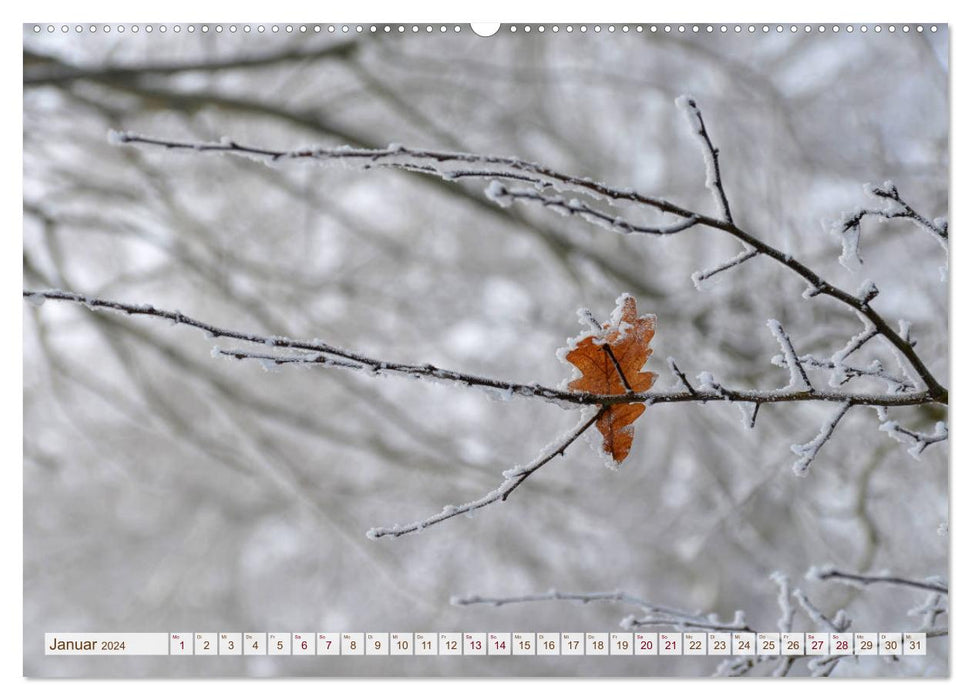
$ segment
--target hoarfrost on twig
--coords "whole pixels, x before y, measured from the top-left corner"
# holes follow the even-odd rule
[[[643,232],[663,235],[680,232],[698,225],[722,231],[740,241],[744,246],[779,262],[810,285],[811,293],[828,296],[861,313],[876,327],[881,335],[902,354],[927,387],[930,398],[947,404],[947,389],[940,384],[911,346],[904,342],[877,312],[853,295],[824,280],[808,266],[735,225],[730,211],[718,168],[718,151],[712,144],[696,102],[688,96],[677,100],[703,147],[709,186],[722,211],[721,219],[707,216],[665,200],[628,189],[617,189],[591,179],[564,174],[539,164],[508,157],[410,148],[402,146],[384,149],[355,148],[344,146],[333,148],[316,147],[285,151],[243,145],[231,140],[216,142],[180,142],[128,133],[119,134],[115,140],[121,143],[173,151],[221,153],[260,159],[270,163],[302,160],[356,165],[364,169],[389,168],[433,176],[449,181],[467,178],[530,184],[528,189],[489,184],[489,194],[501,203],[508,197],[533,201],[566,215],[577,215],[619,233]],[[667,227],[642,226],[595,208],[585,202],[546,193],[550,188],[557,193],[571,192],[612,205],[629,203],[678,217],[677,222]],[[859,230],[859,219],[844,218],[843,228],[853,235]],[[936,220],[930,223],[946,238],[946,225]],[[858,247],[858,234],[855,241],[846,241],[847,253]],[[891,184],[886,196],[900,200]],[[883,190],[873,189],[874,194],[884,197]]]
[[[714,267],[692,273],[691,278],[695,286],[700,291],[704,291],[703,283],[720,273],[740,265],[745,262],[755,257],[759,254],[757,250],[751,248],[747,248],[727,261]]]
[[[821,612],[809,599],[801,589],[796,589],[792,591],[792,597],[796,599],[800,606],[808,617],[819,627],[824,628],[832,632],[843,632],[850,626],[851,620],[846,616],[845,611],[839,610],[835,616],[831,619]]]
[[[851,272],[856,272],[861,268],[863,261],[860,252],[860,229],[858,225],[847,227],[843,227],[837,232],[841,239],[842,251],[838,259],[839,263],[845,268]]]
[[[921,631],[930,631],[937,627],[938,619],[941,615],[948,614],[949,610],[948,598],[946,594],[935,592],[931,592],[923,603],[915,607],[908,611],[908,615],[915,616],[920,616],[922,620],[920,627]]]
[[[420,532],[428,527],[462,514],[468,514],[493,503],[505,501],[513,491],[531,475],[557,456],[564,454],[566,449],[602,415],[605,409],[601,409],[589,417],[584,419],[571,431],[546,447],[535,460],[525,466],[512,468],[503,472],[503,481],[497,488],[478,499],[466,503],[460,506],[446,506],[441,512],[405,525],[396,524],[389,527],[376,527],[367,531],[367,538],[376,539],[387,536],[398,537],[407,534]]]
[[[720,208],[723,219],[729,223],[733,223],[733,219],[728,201],[721,178],[719,159],[719,151],[714,145],[708,133],[700,110],[694,98],[687,95],[681,95],[674,101],[685,116],[692,130],[700,140],[705,161],[706,171],[706,178],[705,185],[711,192],[716,204]]]
[[[681,630],[728,631],[753,632],[746,623],[743,611],[736,611],[732,622],[721,622],[715,614],[704,615],[695,614],[665,606],[657,605],[622,591],[578,593],[569,593],[552,590],[545,593],[502,597],[486,597],[478,595],[455,596],[451,597],[451,603],[458,606],[485,605],[496,607],[512,604],[530,603],[546,601],[570,601],[586,604],[597,602],[612,602],[637,607],[643,612],[643,616],[629,615],[622,619],[620,626],[625,629],[634,629],[657,626],[667,626]]]
[[[863,345],[873,338],[878,335],[878,331],[868,320],[864,319],[864,326],[860,333],[852,337],[842,349],[836,352],[831,356],[830,360],[833,366],[833,372],[830,378],[829,384],[834,387],[842,385],[850,378],[845,368],[844,363],[847,358],[853,353],[860,349]]]
[[[793,471],[798,476],[806,476],[811,465],[821,448],[830,438],[834,432],[839,422],[851,407],[851,403],[844,403],[833,417],[822,425],[821,429],[814,439],[807,443],[791,445],[791,451],[800,457],[793,465]]]
[[[754,429],[760,404],[753,402],[735,402],[736,407],[740,410],[743,427],[744,426],[749,429]]]
[[[791,632],[792,628],[795,611],[791,603],[791,594],[789,577],[779,571],[771,573],[770,578],[775,582],[779,589],[779,593],[777,599],[781,615],[778,621],[778,627],[780,632]]]
[[[879,295],[879,291],[876,285],[873,281],[868,279],[863,282],[857,293],[857,296],[863,304],[867,304]]]
[[[886,419],[879,425],[879,430],[886,433],[891,437],[901,443],[909,444],[908,452],[914,459],[919,460],[921,455],[929,445],[948,440],[948,428],[945,422],[937,422],[933,433],[925,433],[905,428],[896,421]]]
[[[774,319],[767,320],[767,325],[782,349],[790,376],[789,382],[785,388],[786,390],[805,391],[813,391],[813,387],[788,335],[785,331],[780,322]]]
[[[828,580],[835,580],[847,585],[862,589],[873,584],[887,584],[915,588],[945,594],[949,593],[948,586],[938,577],[930,577],[924,580],[916,580],[889,574],[855,574],[843,571],[831,566],[813,567],[806,574],[807,579],[823,581]]]
[[[684,373],[680,370],[673,357],[668,357],[667,362],[670,370],[677,378],[679,382],[690,394],[695,395],[696,391],[689,381]]]
[[[869,216],[885,220],[900,219],[910,219],[917,227],[929,232],[948,255],[948,226],[946,217],[939,217],[931,220],[920,214],[901,198],[894,182],[888,181],[880,185],[865,184],[863,188],[866,194],[883,200],[886,205],[883,209],[871,209],[865,208],[843,213],[840,221],[832,227],[833,232],[842,237],[843,251],[839,262],[852,271],[856,271],[862,261],[859,254],[860,237],[862,221]],[[946,278],[946,261],[942,271],[942,279]]]

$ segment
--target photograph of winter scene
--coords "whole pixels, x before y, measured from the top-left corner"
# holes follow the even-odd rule
[[[947,25],[504,25],[486,38],[467,25],[79,24],[23,26],[24,675],[35,677],[511,677],[943,677],[949,675],[948,296],[949,81]],[[393,653],[92,656],[46,654],[45,633],[266,633],[305,634],[380,633],[416,646]],[[785,652],[781,647],[649,655],[618,644],[664,634],[852,634],[922,633],[922,653]],[[445,632],[516,647],[422,655],[419,643]],[[585,654],[568,654],[567,641],[589,634]]]

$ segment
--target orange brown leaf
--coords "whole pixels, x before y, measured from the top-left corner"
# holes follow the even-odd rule
[[[657,374],[642,369],[652,352],[649,346],[655,332],[656,317],[650,314],[638,317],[635,298],[629,295],[622,295],[617,301],[617,306],[609,322],[603,323],[600,331],[588,332],[571,340],[566,353],[561,356],[580,371],[581,376],[568,384],[569,389],[605,395],[621,395],[630,392],[643,392],[652,388]],[[605,408],[597,422],[597,428],[603,437],[602,450],[616,466],[629,455],[633,440],[633,422],[646,410],[643,403],[613,404]]]

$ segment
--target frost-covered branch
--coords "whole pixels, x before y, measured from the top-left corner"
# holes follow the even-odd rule
[[[438,514],[407,524],[373,528],[366,533],[369,538],[376,539],[387,536],[397,537],[407,534],[418,533],[431,526],[460,515],[471,515],[477,510],[494,503],[505,501],[513,491],[534,473],[557,456],[562,456],[567,448],[599,419],[607,408],[603,408],[591,417],[580,422],[574,430],[543,450],[539,457],[529,464],[521,467],[515,467],[502,473],[504,480],[498,487],[481,498],[459,506],[448,505]]]
[[[724,220],[730,223],[734,223],[722,181],[718,157],[720,152],[714,145],[708,133],[700,110],[695,100],[689,96],[681,96],[676,101],[677,106],[682,110],[692,129],[702,143],[706,166],[706,187],[710,189],[716,202],[720,207]]]
[[[942,217],[932,221],[917,212],[901,198],[897,189],[893,182],[888,181],[879,186],[871,185],[866,185],[863,190],[868,194],[881,199],[888,203],[884,209],[870,209],[864,208],[845,214],[839,224],[839,232],[844,235],[855,232],[858,241],[860,225],[865,217],[875,217],[883,220],[902,219],[907,219],[913,222],[916,226],[925,230],[931,234],[946,251],[948,247],[948,220]],[[858,250],[855,256],[859,257]]]
[[[694,100],[683,98],[678,102],[685,110],[693,129],[703,142],[708,174],[707,181],[722,209],[722,218],[707,216],[670,202],[630,190],[616,189],[590,179],[564,174],[544,166],[515,158],[416,149],[393,145],[383,149],[340,148],[311,148],[287,151],[242,145],[230,139],[214,142],[181,142],[144,136],[128,132],[110,132],[111,142],[201,153],[225,153],[252,158],[271,164],[299,160],[354,165],[363,168],[388,168],[422,173],[448,181],[476,179],[489,181],[488,191],[499,204],[508,204],[517,199],[534,202],[569,215],[577,215],[621,233],[639,232],[667,235],[702,226],[720,230],[739,239],[745,251],[720,269],[729,269],[757,255],[772,258],[808,282],[809,297],[828,296],[841,302],[860,314],[903,355],[926,386],[930,396],[938,402],[947,404],[948,391],[937,380],[913,348],[864,298],[836,287],[803,263],[737,226],[733,221],[722,184],[716,149],[708,136],[700,110]],[[681,220],[669,227],[636,226],[625,219],[608,214],[576,199],[569,200],[560,195],[565,192],[578,193],[613,204],[631,203],[676,216]],[[531,184],[533,189],[506,187],[501,180]],[[545,193],[552,188],[557,194]]]
[[[811,369],[826,370],[831,371],[831,386],[841,386],[853,379],[865,377],[883,380],[891,387],[891,391],[909,391],[915,388],[913,382],[905,377],[898,377],[887,371],[879,360],[873,360],[868,367],[860,367],[843,364],[837,364],[830,359],[823,359],[810,355],[803,355],[798,358],[803,366]],[[772,358],[771,363],[780,367],[787,367],[784,355],[777,355]]]
[[[544,593],[513,596],[486,596],[476,595],[452,596],[451,603],[458,606],[482,605],[496,607],[509,605],[556,601],[568,601],[582,604],[597,603],[614,603],[640,609],[641,614],[628,615],[620,620],[619,627],[630,630],[646,627],[666,627],[680,631],[729,632],[756,632],[748,623],[745,611],[737,610],[731,622],[721,621],[716,614],[689,613],[680,609],[658,605],[623,591],[566,593],[554,589]],[[770,577],[778,589],[777,602],[781,615],[778,621],[778,630],[783,633],[794,630],[796,614],[800,611],[811,624],[810,631],[843,633],[850,629],[852,621],[845,611],[841,609],[831,616],[822,612],[801,589],[791,589],[788,575],[775,571]],[[775,654],[759,654],[752,656],[728,658],[717,665],[715,676],[746,676],[765,662],[776,661],[772,676],[786,676],[797,661],[806,661],[808,671],[813,675],[829,675],[846,656],[836,654],[822,657]],[[948,611],[943,601],[930,599],[907,614],[924,616],[921,630],[930,638],[948,635],[947,627],[937,627],[937,619]],[[932,596],[942,596],[938,591]],[[813,568],[811,574],[820,570]],[[799,607],[792,604],[794,599]]]
[[[714,267],[699,271],[694,272],[690,277],[697,288],[701,289],[702,284],[716,275],[740,265],[758,255],[758,251],[750,248],[747,248],[729,260]]]
[[[704,394],[714,394],[718,399],[725,400],[730,400],[730,393],[727,389],[714,379],[713,373],[704,370],[697,375],[698,383]]]
[[[628,190],[616,189],[590,179],[564,174],[542,165],[511,157],[417,149],[394,144],[382,149],[374,149],[343,147],[288,150],[271,149],[240,144],[230,139],[214,142],[185,142],[149,137],[130,132],[109,132],[109,141],[118,144],[130,144],[201,153],[223,153],[252,158],[270,164],[278,164],[285,161],[311,161],[342,163],[367,169],[384,168],[423,173],[448,181],[468,179],[505,180],[530,183],[539,190],[551,188],[559,192],[576,192],[613,203],[628,202],[647,206],[663,213],[673,214],[683,219],[718,220],[702,216],[671,202]]]
[[[890,419],[885,408],[876,407],[881,423],[879,429],[900,443],[910,444],[908,452],[914,459],[918,459],[928,446],[947,440],[949,436],[949,431],[945,422],[937,422],[933,433],[924,433],[903,427],[896,421]]]
[[[806,265],[735,225],[722,181],[717,149],[712,142],[696,102],[688,97],[677,101],[703,146],[707,176],[706,182],[721,210],[721,218],[703,215],[672,203],[629,190],[621,190],[515,158],[417,149],[394,145],[381,149],[341,147],[283,151],[243,145],[229,139],[211,143],[178,142],[112,131],[110,141],[194,153],[216,153],[243,156],[270,164],[299,161],[352,165],[363,169],[384,168],[420,173],[448,181],[472,179],[489,182],[484,194],[503,208],[519,201],[542,206],[568,216],[574,216],[616,232],[668,236],[702,226],[727,232],[743,244],[743,250],[728,262],[693,275],[696,284],[759,256],[771,257],[808,282],[811,297],[826,295],[850,307],[863,321],[865,329],[828,360],[799,355],[779,321],[767,322],[782,350],[781,362],[789,369],[789,384],[777,390],[736,389],[715,381],[710,372],[700,372],[696,389],[672,360],[668,362],[684,390],[633,392],[609,346],[605,350],[619,373],[625,393],[605,395],[500,380],[424,364],[398,362],[376,358],[316,339],[307,341],[230,330],[149,305],[132,305],[58,290],[24,291],[26,300],[39,304],[48,299],[78,303],[90,308],[159,318],[202,330],[209,338],[223,338],[258,345],[260,349],[213,347],[213,355],[243,361],[257,361],[265,368],[288,365],[313,365],[375,375],[394,375],[482,389],[494,398],[539,398],[568,408],[597,407],[600,411],[591,419],[585,419],[558,443],[550,446],[532,464],[505,472],[501,486],[480,499],[408,525],[371,530],[370,537],[406,534],[506,498],[524,479],[562,452],[610,406],[627,403],[647,404],[722,401],[737,405],[750,428],[762,404],[815,401],[838,403],[839,410],[809,443],[791,446],[799,458],[793,469],[804,475],[821,448],[830,439],[842,417],[855,405],[883,408],[947,402],[947,389],[940,385],[917,354],[907,326],[901,322],[899,333],[869,304],[878,292],[871,282],[853,294],[831,285]],[[927,388],[919,391],[916,381],[899,380],[877,364],[862,368],[845,365],[846,358],[876,336],[890,343],[905,375],[904,359]],[[817,390],[811,382],[806,367],[832,370],[830,385],[837,389],[850,379],[865,376],[884,379],[891,385],[886,393]],[[634,205],[677,218],[666,226],[637,224],[606,209],[618,205]],[[925,436],[885,420],[881,428],[898,439],[913,441],[916,453],[946,437],[946,428]],[[873,192],[912,213],[892,187]],[[917,214],[907,217],[940,228],[941,224],[916,218]]]
[[[715,382],[704,372],[700,390],[694,389],[672,359],[668,363],[688,390],[681,392],[602,395],[562,391],[537,385],[523,385],[441,369],[430,365],[412,365],[379,360],[316,340],[304,341],[277,336],[266,336],[226,329],[190,317],[178,311],[168,311],[149,305],[134,305],[57,290],[26,291],[22,294],[28,302],[39,306],[48,299],[78,303],[92,310],[107,310],[133,315],[141,315],[165,319],[176,325],[195,327],[211,338],[230,338],[270,348],[282,348],[298,353],[286,355],[263,351],[213,349],[213,354],[234,358],[259,361],[264,367],[292,364],[309,364],[355,370],[372,374],[395,373],[420,378],[428,378],[484,388],[505,397],[516,395],[541,398],[578,405],[596,404],[603,407],[616,403],[637,401],[652,403],[723,400],[751,406],[753,424],[755,411],[760,404],[790,401],[838,401],[842,404],[839,412],[822,430],[813,442],[793,448],[802,456],[798,464],[805,470],[834,430],[837,423],[852,405],[909,405],[931,401],[927,394],[857,395],[806,391],[746,392],[730,390]],[[527,466],[507,471],[499,487],[482,498],[458,507],[448,507],[435,516],[407,525],[372,530],[368,535],[375,537],[406,534],[507,498],[525,479],[564,450],[597,420],[604,408],[599,413],[579,424],[576,429]]]
[[[778,621],[778,628],[781,633],[791,632],[792,628],[795,611],[791,603],[791,591],[789,578],[781,572],[777,571],[770,575],[770,579],[775,582],[779,589],[777,601],[780,609],[781,615]]]
[[[661,236],[677,234],[698,224],[699,220],[696,216],[687,217],[669,226],[663,227],[639,225],[618,216],[614,216],[597,209],[578,199],[574,198],[568,200],[558,195],[546,194],[533,188],[510,188],[495,179],[485,191],[486,195],[502,207],[507,207],[517,200],[536,202],[549,209],[564,216],[577,216],[591,223],[621,234],[645,234]]]
[[[927,601],[922,605],[908,611],[907,615],[921,615],[923,619],[919,631],[924,632],[928,639],[948,635],[948,629],[935,627],[939,616],[948,612],[946,601],[947,589],[937,576],[923,581],[918,581],[892,576],[870,576],[851,574],[839,571],[831,567],[812,567],[807,574],[809,580],[835,580],[863,589],[874,584],[892,584],[932,591]],[[796,589],[793,594],[803,611],[817,626],[830,632],[846,632],[852,623],[844,610],[840,610],[831,618],[820,611],[818,607],[812,603],[803,591]],[[808,669],[813,676],[829,676],[840,662],[851,655],[844,654],[834,654],[828,656],[812,658],[808,664]]]
[[[917,580],[891,575],[868,575],[848,573],[834,568],[817,568],[809,570],[808,578],[819,580],[835,580],[860,587],[878,584],[888,584],[916,588],[945,594],[949,594],[948,587],[937,576],[926,580]]]
[[[869,324],[864,324],[864,329],[859,333],[851,338],[845,347],[833,355],[832,362],[839,365],[853,353],[859,350],[870,340],[877,336],[878,332],[876,328]],[[907,340],[909,344],[909,334],[907,334]]]
[[[796,610],[792,604],[792,591],[789,585],[789,577],[780,571],[775,571],[770,577],[779,588],[779,595],[777,599],[780,615],[778,623],[780,633],[792,632],[792,623],[796,616]],[[772,673],[773,677],[780,678],[787,675],[796,661],[796,656],[780,656],[779,661]]]
[[[266,371],[286,365],[306,365],[311,364],[321,366],[363,371],[370,371],[370,367],[364,364],[342,360],[323,353],[311,353],[287,355],[251,351],[239,348],[229,350],[215,346],[211,350],[212,357],[224,357],[240,360],[247,359],[257,361]]]
[[[793,471],[798,476],[805,476],[821,448],[832,436],[839,422],[853,405],[847,402],[843,404],[830,420],[823,424],[817,436],[808,443],[791,445],[791,450],[800,457],[793,465]]]
[[[916,383],[907,375],[905,367],[900,361],[902,377],[887,371],[880,360],[873,360],[868,367],[853,366],[846,363],[848,357],[859,350],[872,339],[879,336],[877,329],[865,321],[863,329],[849,340],[845,346],[831,355],[828,360],[809,354],[797,357],[798,364],[805,368],[830,371],[829,386],[840,387],[854,379],[866,377],[886,381],[889,392],[909,391],[916,388]],[[793,369],[790,355],[784,351],[784,355],[775,355],[771,360],[773,365]],[[908,326],[901,324],[901,335],[909,343],[913,344]],[[786,343],[780,339],[780,344],[786,351]],[[793,349],[792,357],[796,356]]]
[[[670,370],[674,373],[683,387],[692,395],[697,395],[697,392],[691,384],[682,370],[680,370],[673,357],[669,357],[667,360]]]
[[[920,628],[929,634],[937,631],[938,617],[949,613],[948,597],[946,593],[931,592],[923,603],[908,611],[909,615],[919,616],[923,619]]]
[[[299,340],[280,336],[249,333],[223,328],[190,317],[178,311],[169,311],[145,304],[129,304],[61,290],[23,290],[23,296],[30,303],[41,304],[48,300],[73,302],[94,311],[112,311],[134,316],[148,316],[199,329],[209,338],[226,338],[251,343],[268,349],[257,352],[247,350],[214,348],[213,354],[239,360],[256,360],[263,366],[306,364],[360,371],[374,376],[386,374],[477,388],[498,399],[518,397],[547,400],[566,407],[603,406],[626,403],[648,403],[653,404],[719,401],[765,404],[817,401],[855,405],[892,407],[918,405],[937,402],[928,391],[886,394],[833,392],[765,391],[734,389],[724,387],[667,392],[639,392],[611,395],[562,390],[537,384],[523,384],[436,367],[431,364],[411,364],[378,359],[319,340]],[[286,355],[269,352],[270,347],[297,352]]]
[[[771,319],[766,323],[783,350],[783,355],[790,374],[790,379],[786,389],[796,389],[802,391],[815,391],[788,335],[779,321]]]
[[[587,604],[593,602],[613,602],[640,608],[644,614],[644,618],[632,615],[625,617],[619,625],[627,630],[650,626],[667,626],[679,630],[698,630],[716,632],[754,632],[745,622],[745,617],[743,611],[737,611],[732,622],[719,621],[716,615],[699,615],[663,606],[656,605],[638,597],[622,592],[564,593],[554,590],[545,593],[508,597],[456,596],[451,599],[452,604],[457,606],[486,605],[497,607],[506,605],[547,601],[571,601]]]
[[[390,374],[479,388],[502,400],[517,396],[542,399],[570,407],[599,406],[594,416],[583,419],[574,430],[547,448],[530,464],[503,472],[504,480],[497,488],[480,498],[460,506],[448,506],[436,515],[404,525],[376,528],[368,532],[368,537],[398,536],[418,531],[461,514],[468,514],[493,503],[504,500],[532,474],[564,451],[612,405],[623,403],[665,403],[723,401],[737,403],[752,428],[761,404],[801,401],[834,401],[840,404],[839,413],[821,429],[820,434],[810,443],[792,447],[801,457],[795,468],[798,475],[805,472],[823,444],[829,439],[842,416],[854,405],[867,405],[875,407],[914,405],[934,401],[927,392],[896,393],[883,395],[817,391],[797,386],[775,391],[734,390],[717,383],[708,372],[701,372],[699,389],[695,389],[672,360],[668,363],[687,390],[671,392],[633,392],[621,371],[626,393],[605,395],[555,389],[534,384],[526,385],[439,368],[429,364],[410,364],[381,360],[315,339],[310,341],[242,332],[223,328],[193,318],[178,311],[169,311],[145,304],[135,305],[58,290],[25,291],[23,296],[30,304],[41,305],[49,299],[76,303],[94,311],[112,311],[133,316],[148,316],[199,329],[209,338],[226,338],[260,346],[259,350],[213,347],[212,355],[259,362],[265,369],[286,365],[311,365],[355,371],[371,375]],[[779,325],[773,330],[793,358],[796,353]],[[611,354],[611,358],[620,371],[618,360]],[[594,325],[600,325],[586,312]]]
[[[791,593],[809,619],[816,624],[818,628],[824,628],[828,631],[837,633],[846,631],[852,623],[851,619],[847,617],[846,612],[840,609],[832,619],[824,614],[811,602],[806,594],[800,589],[796,589]]]
[[[796,609],[792,606],[790,581],[789,577],[779,570],[771,574],[770,578],[779,588],[777,602],[780,609],[780,617],[777,622],[779,633],[788,633],[792,632]],[[795,656],[784,656],[779,656],[779,661],[772,673],[773,677],[783,677],[787,675],[796,660]]]

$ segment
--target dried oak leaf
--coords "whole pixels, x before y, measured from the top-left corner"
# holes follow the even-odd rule
[[[560,357],[575,366],[582,375],[568,384],[568,389],[606,395],[622,395],[629,391],[644,392],[652,388],[657,374],[641,370],[652,352],[649,346],[655,332],[656,316],[649,314],[638,317],[635,298],[627,293],[617,299],[617,305],[609,322],[603,323],[601,329],[584,333],[570,340],[567,348],[561,351]],[[597,421],[597,428],[603,437],[602,451],[614,467],[618,465],[629,455],[633,440],[633,422],[646,410],[643,403],[610,404]]]

